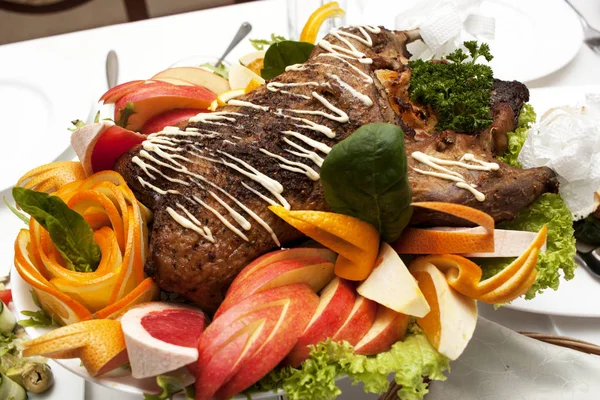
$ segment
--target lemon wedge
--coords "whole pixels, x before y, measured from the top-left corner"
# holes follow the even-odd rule
[[[311,15],[304,26],[299,39],[301,42],[315,43],[319,31],[324,21],[330,18],[338,18],[344,16],[345,14],[344,10],[340,7],[338,2],[330,2],[320,7],[316,10]]]
[[[245,94],[245,89],[233,89],[220,94],[217,98],[217,102],[219,106],[224,106],[232,99],[236,98]]]
[[[248,68],[240,64],[237,64],[232,66],[229,72],[229,82],[232,89],[241,89],[246,88],[251,81],[255,80],[261,84],[265,83],[264,79]]]

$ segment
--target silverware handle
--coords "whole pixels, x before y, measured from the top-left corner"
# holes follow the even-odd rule
[[[586,28],[590,27],[590,26],[587,20],[584,16],[569,0],[565,0],[565,1],[570,7],[578,16],[580,20],[582,25]]]
[[[216,68],[221,64],[223,60],[241,41],[251,32],[252,28],[251,24],[247,22],[243,22],[233,39],[221,57],[220,57],[215,65]]]
[[[106,62],[106,75],[108,88],[110,89],[117,85],[118,79],[118,70],[119,72],[118,59],[116,53],[111,49],[107,55]]]

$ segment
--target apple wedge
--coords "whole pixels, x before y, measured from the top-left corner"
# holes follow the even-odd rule
[[[418,284],[396,252],[389,244],[382,242],[375,266],[368,278],[357,287],[357,292],[363,296],[397,312],[418,317],[423,317],[431,310],[427,301],[419,288]]]
[[[227,80],[218,75],[199,67],[174,67],[160,72],[152,77],[151,79],[174,79],[186,81],[195,85],[204,87],[218,95],[231,89]]]
[[[173,85],[170,83],[157,81],[147,80],[136,80],[123,83],[113,87],[103,94],[99,101],[105,104],[112,104],[122,97],[126,95],[134,92],[143,88],[147,88],[151,85],[155,87],[161,85],[166,86]]]
[[[215,314],[216,319],[224,312],[245,298],[255,293],[272,288],[297,283],[304,283],[308,285],[317,293],[334,278],[334,267],[332,263],[320,257],[309,257],[295,260],[284,260],[273,263],[248,276],[242,281],[238,283],[234,289],[229,291],[226,296],[224,301]]]
[[[477,302],[473,299],[459,293],[449,286],[445,275],[431,263],[425,263],[411,268],[410,271],[416,278],[422,291],[430,304],[432,311],[422,318],[417,318],[417,323],[423,330],[432,345],[442,354],[452,360],[457,359],[467,346],[474,332],[477,322]]]
[[[336,253],[326,248],[292,248],[288,249],[275,251],[266,254],[256,259],[245,267],[237,276],[230,286],[228,292],[228,294],[233,291],[239,283],[244,281],[248,276],[263,268],[268,265],[279,261],[297,259],[315,257],[319,257],[334,263],[337,257]]]
[[[402,314],[383,306],[378,305],[375,319],[373,325],[365,335],[356,345],[354,350],[356,354],[369,355],[374,355],[389,350],[393,344],[403,339],[407,330],[409,319],[407,315]]]
[[[94,173],[105,170],[112,170],[119,157],[135,146],[143,142],[146,138],[145,136],[127,129],[114,125],[105,130],[98,138],[93,148],[91,156],[91,168]]]
[[[354,346],[365,336],[372,326],[375,319],[377,308],[377,303],[359,295],[356,298],[351,311],[347,319],[337,332],[332,337],[332,341],[337,342],[346,341]]]
[[[198,349],[199,356],[197,367],[196,400],[212,399],[217,389],[224,390],[224,395],[217,393],[216,398],[230,398],[229,391],[235,390],[232,394],[236,394],[254,383],[276,366],[295,345],[300,334],[304,331],[319,303],[318,297],[310,287],[304,284],[294,284],[266,290],[248,297],[231,308],[213,321],[200,338]],[[224,383],[228,388],[222,387]]]
[[[336,277],[321,291],[319,304],[313,316],[306,329],[298,339],[298,343],[288,355],[283,362],[286,365],[290,365],[295,368],[299,366],[303,361],[309,357],[310,351],[309,345],[315,345],[334,335],[340,328],[348,318],[354,305],[356,296],[354,287],[349,281]]]
[[[196,85],[190,82],[181,79],[171,78],[159,78],[155,81],[170,83],[171,84],[182,86],[196,86]]]
[[[141,134],[146,135],[162,131],[166,126],[176,126],[180,123],[200,113],[207,112],[209,110],[199,109],[175,109],[158,115],[149,119],[143,126],[140,131]]]
[[[203,87],[191,86],[180,86],[164,83],[159,85],[151,85],[123,96],[115,104],[115,121],[121,121],[121,113],[130,102],[133,106],[133,113],[129,118],[127,122],[126,128],[137,132],[148,120],[155,116],[174,109],[188,108],[207,109],[216,96],[213,92]]]

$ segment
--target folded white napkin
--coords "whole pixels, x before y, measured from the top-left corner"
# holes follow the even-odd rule
[[[433,58],[439,58],[461,47],[462,43],[467,40],[481,39],[492,40],[495,35],[495,18],[477,13],[483,0],[419,0],[413,6],[400,13],[395,20],[395,28],[399,30],[407,30],[419,28],[422,39],[408,45],[408,50],[412,53],[414,58],[428,59]]]
[[[432,382],[430,386],[430,394],[426,396],[427,400],[577,400],[600,399],[600,357],[544,343],[524,336],[483,318],[479,318],[478,324],[473,338],[462,356],[451,364],[452,369],[446,382]]]

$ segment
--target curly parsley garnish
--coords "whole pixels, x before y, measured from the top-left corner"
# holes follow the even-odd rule
[[[489,127],[493,121],[490,109],[491,91],[493,87],[493,71],[488,65],[476,64],[478,58],[483,57],[489,62],[493,59],[488,45],[484,43],[478,46],[477,41],[468,41],[463,44],[468,49],[468,56],[461,48],[447,56],[445,62],[430,62],[422,60],[414,60],[409,63],[412,72],[409,89],[412,101],[425,105],[429,105],[436,111],[438,119],[436,130],[440,131],[449,130],[460,132],[474,132]]]

